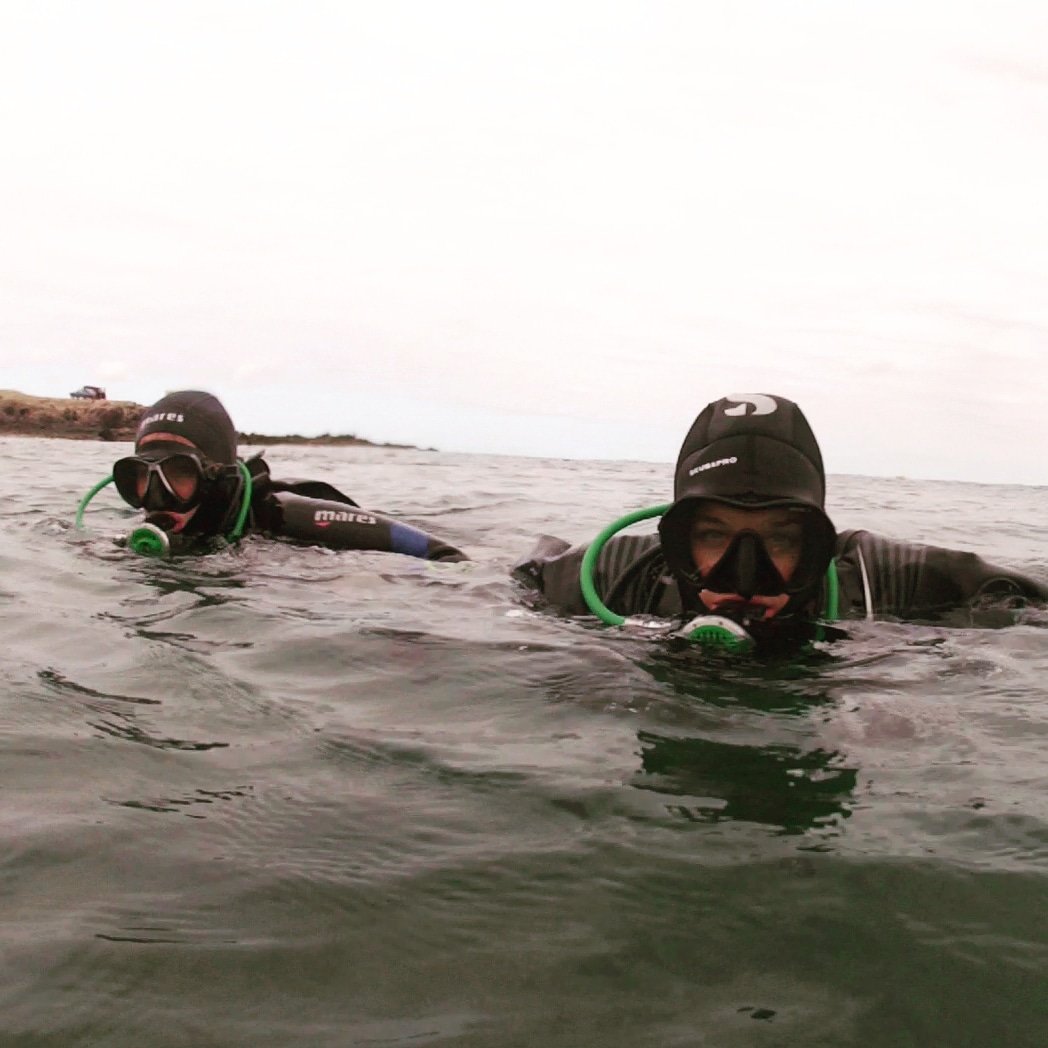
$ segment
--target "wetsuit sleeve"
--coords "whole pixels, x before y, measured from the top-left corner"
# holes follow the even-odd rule
[[[886,615],[908,618],[935,618],[937,614],[956,608],[986,608],[1048,602],[1048,585],[1016,571],[993,564],[973,553],[934,546],[897,542],[863,531],[854,531],[841,535],[838,547],[838,568],[842,585],[842,614],[862,617]]]
[[[375,512],[337,501],[319,499],[285,491],[268,494],[263,511],[259,515],[266,531],[273,535],[332,548],[387,551],[430,560],[461,561],[469,559],[463,552],[417,528]]]
[[[571,547],[564,540],[548,535],[542,535],[529,555],[513,566],[512,573],[515,578],[530,590],[542,595],[548,604],[566,614],[586,614],[589,610],[583,598],[579,582],[579,572],[586,546]]]
[[[359,508],[359,504],[354,500],[326,481],[289,479],[271,482],[271,491],[280,492],[288,491],[311,498],[338,502],[351,506]]]
[[[610,540],[601,552],[594,570],[594,585],[602,601],[619,614],[626,615],[646,613],[675,614],[679,609],[679,599],[666,574],[656,536],[619,536]],[[530,589],[541,594],[549,605],[568,615],[592,614],[581,592],[580,570],[588,545],[571,546],[561,539],[546,535],[540,537],[533,550],[513,567],[513,576]]]

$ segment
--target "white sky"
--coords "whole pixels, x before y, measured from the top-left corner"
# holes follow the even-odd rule
[[[220,395],[243,430],[347,433],[455,450],[670,461],[701,406],[728,392],[775,392],[796,398],[817,431],[829,471],[1044,484],[1048,379],[1048,3],[1031,0],[575,2],[145,2],[4,2],[0,17],[0,386],[53,396],[94,381],[116,397],[148,403],[170,388],[206,387]]]

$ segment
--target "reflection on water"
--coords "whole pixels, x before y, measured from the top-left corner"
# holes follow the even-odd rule
[[[707,821],[736,820],[766,825],[794,834],[827,827],[837,818],[849,817],[857,783],[857,769],[845,766],[841,754],[783,746],[749,747],[700,738],[665,737],[648,730],[637,734],[641,744],[642,770],[632,781],[633,786],[681,799],[671,805],[676,812],[688,818]]]

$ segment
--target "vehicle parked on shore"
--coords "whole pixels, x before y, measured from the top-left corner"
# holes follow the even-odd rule
[[[84,385],[79,389],[74,391],[69,394],[70,398],[102,400],[106,399],[106,392],[104,388],[93,385]]]

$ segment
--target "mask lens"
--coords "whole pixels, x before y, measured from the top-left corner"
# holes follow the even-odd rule
[[[134,508],[142,508],[148,501],[151,508],[158,509],[170,505],[183,509],[197,500],[203,475],[201,465],[194,456],[177,453],[156,462],[134,456],[116,461],[113,468],[114,483],[121,497]]]
[[[184,503],[193,502],[200,487],[201,475],[200,467],[195,459],[187,455],[176,454],[158,464],[168,489],[176,499]]]
[[[736,593],[748,599],[755,595],[776,596],[805,584],[809,565],[814,517],[799,507],[748,507],[711,503],[699,504],[691,523],[689,558],[696,571],[697,580],[706,588],[723,593]]]
[[[117,460],[113,467],[113,477],[115,486],[123,499],[134,508],[141,508],[148,485],[149,473],[148,464],[143,460],[133,457]]]
[[[786,581],[768,552],[762,536],[751,530],[743,530],[735,534],[723,555],[703,579],[706,588],[723,593],[735,593],[747,600],[757,594],[773,596],[783,593],[786,589]]]

